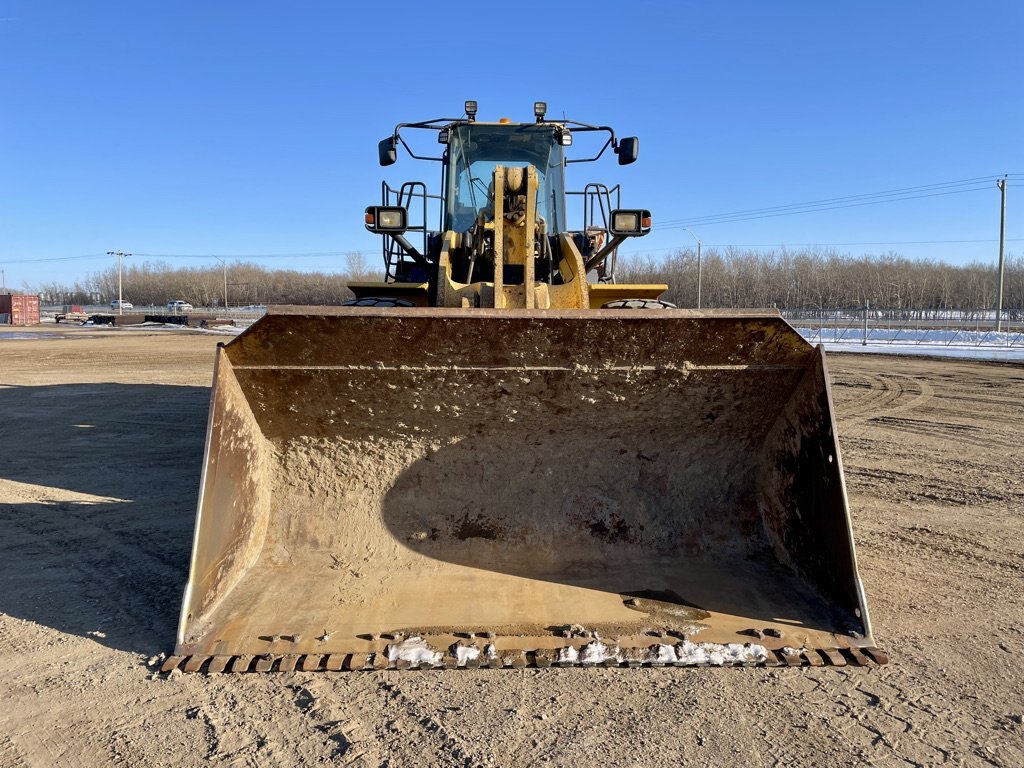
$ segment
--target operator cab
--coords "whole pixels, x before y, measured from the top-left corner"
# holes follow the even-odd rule
[[[444,229],[462,233],[468,230],[492,204],[493,194],[490,183],[496,166],[521,167],[533,166],[537,172],[539,184],[536,214],[545,221],[547,233],[554,234],[563,231],[565,215],[563,131],[560,126],[549,124],[487,124],[469,123],[454,127],[450,132],[445,164],[446,185]]]

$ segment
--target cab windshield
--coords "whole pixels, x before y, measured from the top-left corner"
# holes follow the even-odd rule
[[[496,166],[517,167],[534,166],[537,170],[539,185],[536,213],[546,221],[548,234],[560,232],[563,224],[564,200],[563,150],[553,127],[540,125],[458,125],[452,132],[448,147],[448,166],[446,198],[446,229],[464,232],[472,226],[480,210],[489,207],[489,187]]]

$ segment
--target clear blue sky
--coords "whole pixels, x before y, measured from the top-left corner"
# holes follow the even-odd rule
[[[24,260],[88,256],[119,249],[141,254],[284,254],[362,251],[376,261],[380,242],[362,229],[362,208],[378,201],[380,179],[438,181],[436,166],[404,158],[387,170],[376,165],[376,143],[398,122],[461,114],[464,98],[478,99],[481,119],[530,119],[534,99],[547,100],[551,114],[613,125],[620,134],[641,136],[640,161],[621,169],[610,156],[600,163],[570,166],[570,188],[591,180],[623,183],[625,205],[650,208],[659,222],[983,177],[983,188],[959,194],[691,227],[709,245],[835,244],[842,253],[900,253],[958,261],[996,258],[999,198],[994,179],[1004,173],[1024,174],[1024,58],[1020,54],[1024,6],[1019,0],[952,2],[523,3],[496,13],[497,3],[198,2],[0,0],[0,263],[13,286],[95,271],[112,263],[107,257],[28,262]],[[1008,191],[1008,251],[1024,252],[1024,175]],[[686,231],[662,227],[627,250],[661,254],[693,243]],[[339,256],[265,260],[298,268],[339,269]]]

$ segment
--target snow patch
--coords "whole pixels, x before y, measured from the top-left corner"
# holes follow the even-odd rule
[[[768,651],[764,646],[756,644],[744,644],[734,643],[726,644],[704,643],[693,643],[689,641],[683,641],[675,646],[675,651],[678,661],[689,664],[699,664],[722,665],[728,663],[756,663],[766,661],[768,657]]]
[[[619,661],[619,648],[610,648],[599,640],[594,640],[581,648],[578,655],[580,664],[599,664],[610,660]]]
[[[1019,332],[1004,332],[907,328],[902,329],[870,328],[865,339],[862,328],[821,328],[798,327],[797,332],[812,344],[822,343],[827,351],[862,352],[878,354],[917,355],[966,359],[1000,360],[1024,360],[1024,335]]]
[[[466,665],[468,661],[473,661],[479,658],[481,653],[477,647],[458,644],[452,645],[452,654],[456,660],[457,666],[461,667]]]
[[[674,647],[666,644],[656,644],[648,647],[644,660],[657,663],[675,663],[678,659]]]
[[[579,648],[569,646],[559,649],[555,659],[555,663],[577,663],[585,665],[599,664],[610,661],[618,663],[631,662],[666,664],[680,663],[697,665],[701,664],[718,665],[737,663],[759,663],[768,661],[768,651],[764,646],[755,644],[728,644],[681,642],[673,646],[661,643],[652,645],[645,649],[622,649],[617,646],[610,646],[597,639]]]
[[[414,665],[426,664],[432,666],[441,665],[442,653],[431,648],[422,637],[413,635],[399,643],[388,644],[387,655],[390,662],[407,661]]]
[[[558,650],[555,661],[557,663],[577,663],[579,659],[579,653],[576,648],[570,645]]]

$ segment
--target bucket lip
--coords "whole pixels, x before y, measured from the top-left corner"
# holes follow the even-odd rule
[[[726,308],[704,309],[618,309],[607,311],[588,309],[528,309],[456,308],[324,306],[318,305],[269,305],[265,316],[290,316],[389,317],[433,317],[465,320],[482,319],[518,319],[525,318],[548,319],[584,319],[590,321],[611,321],[629,318],[651,320],[662,318],[683,319],[748,319],[783,320],[778,309],[738,309]]]
[[[320,357],[320,367],[339,356],[338,345],[348,345],[350,353],[361,359],[383,354],[397,365],[408,365],[420,358],[435,362],[455,354],[460,358],[486,356],[489,361],[497,339],[510,339],[498,345],[514,359],[522,362],[520,351],[509,352],[509,344],[528,336],[531,344],[542,344],[534,356],[602,365],[626,357],[620,364],[633,364],[629,354],[643,339],[657,351],[665,345],[672,349],[689,342],[692,350],[685,358],[696,365],[722,365],[754,367],[782,364],[804,368],[811,362],[815,348],[788,323],[777,309],[556,309],[525,309],[271,305],[266,314],[225,345],[234,365],[305,365]],[[387,329],[383,337],[367,345],[368,334]],[[336,344],[325,344],[324,333],[335,335]],[[428,334],[434,341],[425,343]]]

